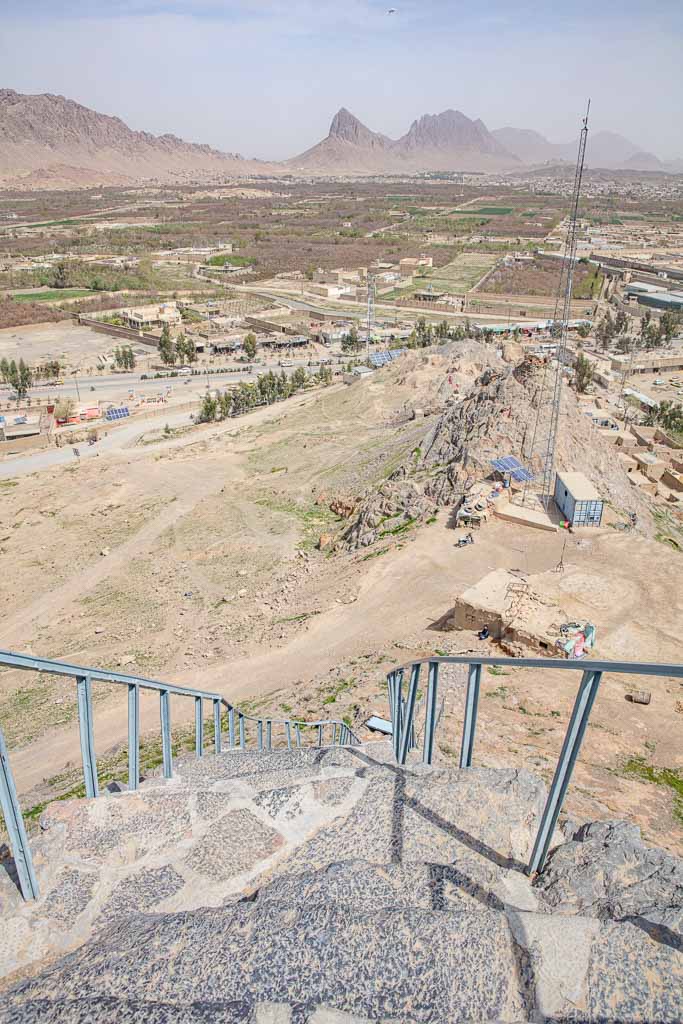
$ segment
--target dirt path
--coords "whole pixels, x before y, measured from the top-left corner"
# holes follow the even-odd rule
[[[533,536],[519,527],[519,539],[510,546],[511,526],[494,522],[471,549],[456,550],[452,535],[443,522],[421,530],[413,542],[365,565],[360,562],[348,604],[341,604],[320,615],[285,646],[274,648],[264,654],[225,662],[180,677],[170,672],[168,680],[217,692],[234,701],[295,685],[298,680],[322,675],[350,657],[372,651],[390,651],[397,640],[429,629],[452,605],[455,595],[481,577],[483,567],[519,567],[521,544],[528,552],[531,572],[546,569],[557,563],[559,539],[555,534]],[[68,763],[79,764],[80,752],[77,722],[50,734],[48,751],[44,738],[12,754],[12,763],[21,790],[27,790]],[[122,686],[121,698],[95,710],[95,745],[101,752],[127,739],[125,691]],[[158,698],[151,694],[141,700],[140,718],[142,734],[159,728]],[[173,723],[189,722],[194,714],[193,701],[175,697],[172,712]],[[438,634],[425,634],[425,647],[431,652],[438,643]],[[403,661],[401,650],[396,650],[396,663]],[[503,533],[508,543],[501,543]]]

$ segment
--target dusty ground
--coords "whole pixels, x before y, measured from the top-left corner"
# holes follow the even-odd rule
[[[274,715],[346,717],[357,726],[371,709],[386,715],[385,675],[389,668],[418,654],[457,653],[485,649],[471,634],[439,632],[437,624],[458,594],[494,567],[543,573],[558,564],[564,538],[494,521],[481,530],[474,547],[458,551],[444,510],[433,522],[353,554],[325,554],[314,548],[319,536],[342,525],[328,507],[331,497],[352,497],[386,477],[417,444],[432,420],[409,420],[408,408],[430,404],[446,377],[447,361],[410,356],[411,362],[381,372],[367,382],[315,392],[246,417],[84,463],[0,485],[0,599],[4,612],[2,647],[207,687]],[[648,708],[624,700],[635,679],[606,676],[595,709],[567,808],[580,817],[628,816],[642,824],[647,839],[680,851],[683,845],[675,772],[682,769],[683,687],[673,679],[641,683],[654,693]],[[680,555],[654,540],[623,536],[609,529],[569,537],[563,583],[566,616],[584,615],[598,626],[597,657],[679,662],[683,610],[676,589]],[[68,682],[3,669],[0,675],[0,718],[26,808],[78,785],[79,750],[74,687]],[[579,677],[549,667],[544,673],[514,669],[506,678],[485,674],[476,751],[477,763],[532,767],[550,779]],[[126,741],[125,690],[96,685],[95,739],[105,777]],[[454,670],[444,675],[446,713],[439,737],[441,757],[458,756],[464,675]],[[159,705],[150,697],[141,702],[142,731],[156,743]],[[192,718],[192,706],[177,699],[172,716],[178,735]],[[477,369],[467,363],[463,379]]]

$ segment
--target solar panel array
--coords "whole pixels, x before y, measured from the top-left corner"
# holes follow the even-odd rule
[[[504,474],[509,474],[516,482],[523,483],[533,480],[533,476],[514,456],[507,456],[501,458],[490,460],[495,469]]]
[[[117,408],[110,408],[105,411],[105,419],[108,421],[115,421],[123,419],[130,416],[130,412],[128,407],[121,407]]]
[[[395,359],[403,355],[408,351],[407,348],[397,349],[372,353],[369,358],[371,365],[377,368],[387,365]]]

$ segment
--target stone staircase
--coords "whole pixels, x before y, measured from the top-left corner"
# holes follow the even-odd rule
[[[501,1021],[681,1022],[683,963],[680,934],[683,918],[683,866],[675,858],[642,845],[635,829],[619,823],[566,827],[554,837],[555,852],[534,884],[523,872],[545,798],[545,785],[525,771],[395,767],[389,743],[380,742],[352,748],[230,752],[177,763],[173,780],[149,779],[135,792],[52,804],[43,817],[44,833],[32,845],[42,896],[36,904],[22,903],[8,874],[0,882],[0,962],[7,981],[0,1022],[251,1024],[446,1024]]]

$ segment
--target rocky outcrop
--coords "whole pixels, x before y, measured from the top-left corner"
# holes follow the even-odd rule
[[[549,422],[548,391],[537,431],[536,424],[544,370],[539,360],[526,360],[513,367],[487,368],[480,374],[464,397],[452,396],[423,439],[378,490],[368,492],[360,499],[353,523],[340,537],[340,546],[349,550],[365,547],[399,527],[426,519],[439,507],[456,508],[474,483],[492,474],[491,459],[514,454],[539,474]],[[613,448],[594,430],[571,391],[565,387],[556,448],[556,462],[558,469],[580,470],[598,486],[601,494],[624,511],[634,511],[644,525],[649,519],[646,502],[629,483],[626,473],[614,457]]]
[[[638,827],[622,821],[589,823],[578,829],[570,840],[554,852],[536,885],[546,904],[556,913],[588,915],[603,920],[630,921],[650,931],[661,941],[683,952],[683,862],[665,851],[643,845]]]

